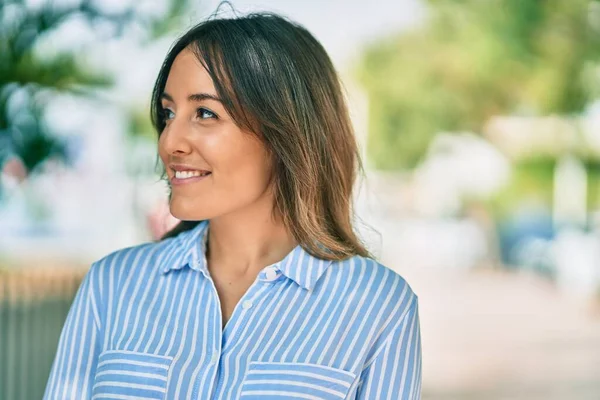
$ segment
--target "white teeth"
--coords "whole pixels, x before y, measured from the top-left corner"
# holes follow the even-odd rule
[[[203,176],[208,174],[210,172],[192,171],[175,171],[175,177],[179,179],[184,179],[199,176]]]

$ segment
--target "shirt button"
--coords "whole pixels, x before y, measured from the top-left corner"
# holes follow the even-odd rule
[[[247,309],[251,308],[253,304],[252,301],[247,300],[245,301],[244,301],[242,305],[243,309]]]
[[[215,353],[215,355],[214,353],[211,359],[211,363],[213,363],[213,364],[217,362],[219,358],[219,355]]]
[[[276,279],[279,275],[276,269],[267,269],[265,272],[265,277],[267,281],[272,281]]]

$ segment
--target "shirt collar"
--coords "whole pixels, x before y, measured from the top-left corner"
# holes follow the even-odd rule
[[[167,252],[165,260],[160,264],[160,273],[165,274],[172,270],[182,269],[186,265],[203,273],[206,277],[210,277],[205,256],[209,220],[203,220],[190,230],[183,232],[176,236]],[[307,252],[302,246],[298,245],[280,261],[269,266],[278,270],[284,275],[302,287],[310,291],[314,288],[318,280],[332,263],[332,261],[316,257]]]

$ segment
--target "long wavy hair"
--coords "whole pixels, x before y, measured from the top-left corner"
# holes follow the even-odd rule
[[[359,151],[339,78],[325,49],[305,28],[283,16],[270,12],[260,12],[229,18],[211,17],[190,29],[173,44],[163,63],[156,80],[151,99],[151,118],[159,138],[165,126],[161,118],[161,98],[174,58],[185,48],[191,49],[210,75],[226,109],[237,125],[257,135],[264,144],[273,160],[274,212],[280,217],[297,242],[312,255],[323,259],[340,260],[356,255],[372,257],[353,229],[352,191],[358,173],[364,173]],[[172,237],[195,226],[201,221],[182,221],[160,239]],[[162,179],[166,179],[166,171],[162,164]]]

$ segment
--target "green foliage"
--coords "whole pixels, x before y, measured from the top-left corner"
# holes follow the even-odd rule
[[[115,13],[102,10],[95,1],[66,2],[62,5],[49,0],[34,8],[23,0],[0,0],[0,167],[8,157],[15,155],[22,159],[29,172],[34,170],[48,158],[55,158],[68,162],[67,144],[58,138],[43,121],[44,107],[56,93],[67,93],[85,98],[93,95],[95,89],[110,87],[114,81],[107,72],[84,63],[79,54],[67,51],[48,54],[40,51],[40,42],[74,18],[82,19],[92,25],[102,25],[107,33],[98,40],[122,35],[130,25],[142,29],[144,40],[153,40],[170,31],[179,22],[184,9],[188,6],[188,0],[170,0],[165,12],[158,15],[147,15],[136,9],[135,2],[125,10]]]
[[[554,184],[556,159],[547,157],[540,157],[515,164],[512,170],[512,178],[509,184],[493,196],[486,200],[489,210],[497,220],[502,220],[514,212],[516,207],[523,204],[534,203],[547,209],[552,209],[554,198]],[[600,163],[592,161],[585,161],[584,165],[587,175],[587,197],[585,201],[589,212],[597,210],[600,205]]]
[[[489,199],[489,210],[493,213],[496,220],[502,220],[513,212],[518,204],[529,203],[534,203],[548,209],[552,209],[553,199],[553,180],[556,163],[556,159],[545,157],[534,158],[515,165],[512,170],[512,178],[508,186],[501,190]]]
[[[429,0],[429,18],[417,29],[370,45],[366,50],[356,72],[368,92],[370,100],[370,132],[368,152],[376,167],[383,169],[394,169],[412,167],[419,162],[433,136],[440,131],[467,130],[478,132],[490,116],[502,114],[570,114],[579,112],[594,98],[600,97],[597,67],[600,54],[600,15],[598,3],[587,0],[558,0],[536,1],[508,0]]]

